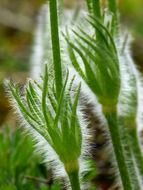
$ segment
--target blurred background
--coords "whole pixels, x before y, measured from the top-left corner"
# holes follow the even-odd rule
[[[31,67],[30,62],[30,56],[31,56],[34,39],[34,34],[37,22],[37,18],[40,8],[45,1],[46,0],[25,0],[21,1],[17,0],[0,0],[0,190],[4,190],[39,189],[43,190],[46,189],[61,189],[57,181],[54,185],[51,178],[52,174],[50,170],[47,170],[43,164],[42,165],[40,159],[34,152],[31,140],[27,137],[23,138],[24,135],[18,130],[19,125],[11,111],[5,92],[3,85],[4,79],[11,78],[17,82],[24,83],[29,75]],[[131,48],[133,57],[141,72],[143,72],[143,13],[142,9],[143,5],[143,0],[120,0],[119,4],[121,13],[121,19],[124,26],[130,30],[133,36],[132,48]],[[70,8],[77,1],[83,1],[81,0],[66,0],[65,5]]]

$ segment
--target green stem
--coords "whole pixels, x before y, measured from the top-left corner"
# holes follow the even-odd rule
[[[130,130],[129,131],[131,145],[135,158],[137,165],[138,168],[141,175],[142,177],[143,175],[143,155],[141,149],[139,140],[137,132],[137,130],[138,129],[134,128]]]
[[[101,13],[100,0],[92,0],[93,8],[93,12],[96,17],[99,18],[101,17]]]
[[[72,190],[80,190],[79,176],[78,171],[72,171],[74,172],[69,172],[68,175],[69,177]]]
[[[57,96],[59,97],[62,87],[62,73],[61,58],[60,45],[59,36],[58,21],[57,4],[57,0],[50,0],[50,14],[51,30],[52,45],[53,55],[54,68],[55,74],[56,86]]]
[[[117,14],[117,9],[118,11],[117,6],[117,0],[108,0],[108,2],[109,10],[115,14],[116,16]]]
[[[100,0],[86,0],[89,13],[93,16],[94,16],[99,19],[101,19],[101,11]],[[96,40],[97,38],[98,43],[102,43],[101,35],[100,35],[98,31],[95,31],[96,35]]]
[[[118,122],[117,115],[116,111],[112,112],[108,112],[104,113],[108,123],[109,129],[109,130],[111,137],[112,142],[115,155],[117,162],[117,163],[119,170],[124,190],[132,190],[131,182],[129,173],[125,158],[124,153],[120,136],[119,127]]]
[[[112,31],[115,35],[116,34],[118,33],[119,19],[118,8],[117,4],[117,0],[108,0],[108,4],[109,10],[113,13],[114,17],[112,25]]]
[[[74,160],[70,162],[65,164],[65,166],[64,164],[65,170],[68,175],[70,182],[72,190],[80,190],[79,174],[79,164],[78,160]]]
[[[139,177],[137,169],[137,165],[135,159],[134,160],[135,154],[135,152],[133,150],[132,144],[128,128],[125,126],[124,122],[124,118],[120,117],[119,119],[120,125],[120,133],[122,144],[124,149],[124,153],[128,166],[128,168],[131,180],[132,180],[132,185],[134,190],[138,190],[141,189],[140,177]]]
[[[86,0],[88,11],[91,15],[92,13],[92,4],[91,0]]]
[[[97,18],[100,18],[101,17],[101,13],[100,0],[86,0],[89,13]]]

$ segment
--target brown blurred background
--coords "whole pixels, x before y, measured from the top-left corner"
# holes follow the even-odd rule
[[[14,77],[18,81],[24,81],[28,75],[30,67],[30,61],[29,61],[32,50],[33,38],[34,31],[37,21],[37,16],[40,8],[42,4],[46,2],[45,0],[25,0],[21,1],[17,0],[0,0],[0,125],[4,122],[8,113],[9,108],[7,100],[5,97],[3,87],[3,79],[10,77]],[[120,4],[121,15],[122,21],[125,26],[129,28],[133,35],[135,40],[134,40],[132,48],[133,56],[136,61],[138,65],[140,65],[141,70],[143,70],[143,13],[142,9],[143,5],[143,0],[120,0]],[[73,3],[78,2],[83,0],[66,0],[65,3],[67,7],[71,7]]]
[[[16,78],[17,81],[24,81],[28,74],[30,67],[29,61],[30,55],[32,51],[33,35],[34,31],[37,21],[37,17],[39,10],[41,6],[44,2],[44,0],[25,0],[21,1],[17,0],[10,1],[12,0],[0,0],[0,124],[2,124],[5,120],[9,110],[9,106],[6,98],[4,94],[3,83],[3,79],[7,78],[8,77],[12,77]]]

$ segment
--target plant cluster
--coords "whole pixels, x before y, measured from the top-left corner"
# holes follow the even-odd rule
[[[56,181],[55,183],[51,178],[51,173],[49,167],[48,170],[42,162],[41,164],[41,159],[35,152],[33,145],[32,139],[31,139],[27,136],[22,137],[24,136],[23,135],[19,129],[14,129],[11,124],[11,126],[2,126],[0,132],[0,161],[1,159],[0,166],[0,189],[3,190],[18,190],[32,189],[30,190],[38,189],[43,190],[50,189],[57,190],[61,189],[60,184]]]
[[[113,163],[116,175],[116,182],[120,189],[129,190],[137,190],[142,189],[143,165],[143,159],[140,142],[138,135],[138,128],[141,121],[141,89],[142,89],[140,76],[132,60],[129,49],[130,35],[124,35],[120,26],[120,22],[118,8],[116,0],[107,0],[107,10],[103,10],[100,0],[86,0],[87,4],[88,16],[77,9],[68,27],[63,27],[61,19],[63,17],[64,9],[61,1],[53,0],[49,0],[49,7],[50,35],[51,47],[50,54],[47,60],[48,64],[46,65],[44,74],[41,78],[40,82],[30,80],[26,86],[24,92],[20,91],[17,86],[10,83],[8,85],[14,101],[14,105],[20,116],[24,121],[25,127],[28,132],[32,134],[45,158],[46,162],[50,160],[55,171],[55,176],[59,175],[69,179],[71,189],[75,190],[86,189],[86,186],[91,189],[90,183],[84,183],[82,177],[87,168],[81,166],[82,161],[87,159],[85,157],[85,151],[87,156],[93,146],[88,146],[92,137],[87,126],[86,116],[81,111],[86,107],[86,103],[82,101],[83,97],[92,104],[91,110],[95,109],[101,121],[105,128],[110,142],[108,146],[111,148],[111,159]],[[57,14],[59,5],[61,13]],[[43,48],[44,53],[48,51]],[[74,71],[74,76],[70,71]],[[99,105],[100,110],[96,110]],[[58,170],[58,166],[63,170]]]

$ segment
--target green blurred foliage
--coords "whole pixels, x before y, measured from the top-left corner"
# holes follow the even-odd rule
[[[40,158],[34,152],[33,143],[30,138],[26,136],[23,134],[21,134],[19,130],[15,130],[9,127],[3,127],[5,128],[1,128],[0,135],[0,189],[3,190],[36,190],[34,189],[41,190],[48,190],[49,188],[53,190],[57,190],[61,189],[58,183],[53,184],[53,181],[49,182],[49,185],[40,182],[40,179],[44,179],[45,181],[51,178],[51,176],[50,172],[48,172],[47,168],[41,162]],[[25,176],[30,176],[35,177],[35,180],[29,179]]]
[[[127,14],[130,15],[134,15],[132,14],[137,15],[138,15],[142,13],[142,11],[143,1],[141,0],[120,0],[121,8],[122,12]]]
[[[25,135],[18,128],[17,126],[15,130],[15,127],[4,126],[0,128],[0,190],[59,190],[64,189],[66,188],[62,188],[58,181],[53,181],[52,177],[52,173],[50,169],[49,171],[46,166],[42,163],[41,156],[37,155],[34,148],[33,143],[30,137]],[[94,185],[95,184],[94,180],[97,174],[95,163],[90,160],[88,162],[88,159],[86,164],[87,164],[89,168],[92,168],[90,170],[85,173],[84,173],[82,181],[83,183],[87,183],[92,180]],[[95,188],[92,184],[90,190]],[[47,184],[41,181],[47,181]]]
[[[122,19],[125,24],[128,25],[133,32],[135,36],[143,36],[143,10],[142,12],[143,5],[143,1],[141,0],[119,0],[120,4],[121,15],[123,19]]]

